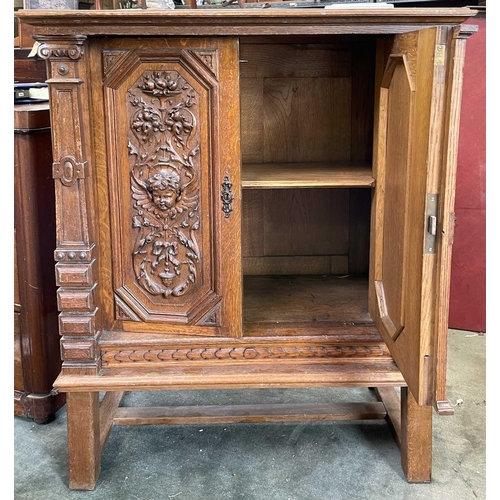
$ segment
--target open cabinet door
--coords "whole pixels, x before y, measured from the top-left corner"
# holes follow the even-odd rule
[[[446,348],[443,352],[444,360],[436,358],[438,337],[443,335],[438,326],[439,273],[441,253],[437,248],[442,242],[441,228],[436,226],[442,214],[438,213],[442,196],[441,159],[445,148],[443,139],[448,96],[446,82],[448,49],[452,31],[447,28],[432,28],[395,36],[379,41],[377,56],[377,85],[374,158],[375,194],[373,199],[370,268],[370,312],[418,404],[423,405],[435,404],[436,366],[446,364]]]

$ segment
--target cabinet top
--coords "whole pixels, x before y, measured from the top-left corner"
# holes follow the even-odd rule
[[[98,11],[70,10],[22,10],[15,13],[22,21],[34,26],[36,34],[47,35],[72,35],[76,34],[94,36],[116,35],[120,36],[161,35],[191,36],[200,35],[224,35],[241,36],[248,35],[363,34],[400,33],[438,25],[457,25],[476,15],[477,11],[467,8],[406,8],[365,10],[357,9],[335,10],[298,8],[290,9],[187,9],[158,11],[138,10],[102,10]]]

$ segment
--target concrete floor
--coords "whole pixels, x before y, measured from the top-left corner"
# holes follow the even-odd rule
[[[472,500],[486,498],[485,441],[486,402],[485,379],[485,337],[469,332],[449,330],[448,396],[456,411],[453,417],[434,417],[433,478],[430,484],[407,484],[401,471],[399,451],[384,421],[356,422],[215,425],[211,426],[172,426],[116,427],[112,430],[102,458],[101,476],[94,491],[80,492],[68,490],[65,407],[58,412],[56,420],[46,426],[15,417],[15,498],[19,500],[83,499],[196,500],[308,500],[312,499],[387,500],[421,499]],[[126,395],[124,405],[201,404],[268,402],[295,402],[337,400],[356,401],[373,400],[373,392],[363,389],[317,389],[313,390],[274,390],[136,393]]]

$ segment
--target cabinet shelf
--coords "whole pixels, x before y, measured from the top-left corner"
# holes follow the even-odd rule
[[[247,189],[280,189],[303,188],[368,188],[373,187],[375,183],[370,164],[357,162],[298,162],[294,163],[244,163],[242,167],[242,188]]]
[[[366,278],[356,277],[339,277],[331,275],[307,275],[303,276],[244,276],[244,335],[255,337],[263,336],[332,335],[345,335],[349,332],[364,335],[371,335],[377,332],[368,310],[368,283]]]

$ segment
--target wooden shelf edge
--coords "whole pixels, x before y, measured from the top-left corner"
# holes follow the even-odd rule
[[[371,188],[376,184],[372,174],[371,164],[357,162],[353,163],[347,162],[311,162],[277,163],[242,163],[242,189],[282,189],[313,188]]]
[[[98,376],[61,374],[53,385],[63,392],[163,390],[229,389],[266,388],[356,387],[374,387],[391,386],[396,387],[407,386],[403,377],[394,362],[387,363],[317,364],[264,364],[243,366],[173,366],[142,370],[137,368],[103,369]]]
[[[384,344],[379,332],[374,324],[368,324],[341,326],[335,325],[315,325],[311,327],[301,326],[300,332],[308,332],[308,335],[291,335],[288,331],[286,326],[281,329],[275,329],[283,334],[270,336],[265,334],[272,326],[265,324],[250,324],[241,337],[190,337],[165,333],[137,332],[103,330],[99,338],[99,345],[100,349],[115,348],[131,349],[144,348],[176,348],[188,346],[204,348],[215,347],[226,348],[262,346],[285,346],[301,344],[314,345],[359,344]],[[296,325],[292,325],[293,329],[297,329]]]
[[[375,182],[374,180],[369,182],[348,182],[341,184],[335,182],[329,183],[322,183],[292,182],[285,182],[281,183],[277,182],[260,182],[242,181],[242,189],[247,190],[256,190],[287,189],[337,189],[366,188],[370,188],[374,187]]]

